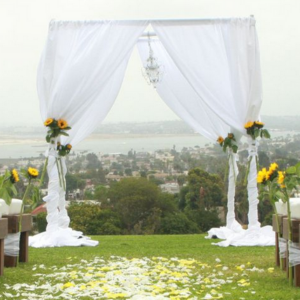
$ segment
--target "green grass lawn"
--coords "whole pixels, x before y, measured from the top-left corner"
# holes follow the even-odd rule
[[[69,274],[73,264],[75,265],[74,270],[79,272],[81,268],[87,268],[87,272],[93,272],[90,262],[96,257],[103,258],[108,264],[112,256],[123,257],[129,259],[146,257],[152,259],[153,269],[157,282],[171,280],[164,277],[166,272],[172,274],[167,268],[173,268],[174,263],[168,259],[175,258],[182,259],[182,265],[190,271],[191,284],[190,289],[190,296],[183,298],[173,290],[169,297],[174,300],[181,299],[203,299],[208,293],[216,299],[218,294],[223,299],[256,299],[293,300],[300,299],[300,290],[289,286],[286,274],[274,265],[274,247],[233,247],[223,248],[211,245],[215,240],[206,240],[203,235],[184,235],[158,236],[98,236],[92,238],[99,240],[100,244],[96,247],[70,247],[35,249],[30,247],[29,258],[29,263],[21,264],[16,268],[7,268],[3,277],[0,277],[0,299],[32,299],[21,295],[11,298],[6,292],[14,294],[16,292],[6,288],[18,283],[37,284],[43,284],[43,280],[49,283],[49,278],[45,279],[37,274],[50,274],[59,270],[69,264]],[[79,282],[73,275],[64,275],[67,277],[60,280],[62,285],[73,280],[75,285]],[[232,282],[214,286],[214,278],[230,279]],[[172,284],[177,284],[178,289],[185,289],[184,279],[178,281]],[[126,299],[121,294],[109,297],[109,293],[106,299]],[[97,299],[93,297],[81,297],[73,295],[71,299]],[[107,275],[109,270],[98,268],[103,274]],[[186,259],[195,259],[190,264]],[[113,269],[114,274],[122,273]],[[43,264],[46,268],[39,268]],[[100,280],[97,284],[101,284]]]

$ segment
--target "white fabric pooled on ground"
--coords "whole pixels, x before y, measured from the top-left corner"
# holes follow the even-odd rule
[[[29,246],[36,248],[51,247],[74,246],[98,246],[98,241],[91,240],[90,238],[85,236],[80,236],[81,232],[74,231],[70,228],[58,228],[55,232],[49,231],[43,232],[34,236],[29,237]]]
[[[218,228],[213,228],[208,231],[208,236],[204,237],[208,239],[215,237],[214,236],[218,238],[219,239],[223,239],[225,240],[230,237],[234,234],[236,233],[238,234],[244,231],[241,225],[235,220],[229,225],[228,225]]]
[[[239,233],[234,233],[225,240],[217,243],[212,243],[215,245],[222,246],[220,247],[237,246],[275,246],[275,235],[273,230],[271,226],[265,226],[263,227],[252,227]]]

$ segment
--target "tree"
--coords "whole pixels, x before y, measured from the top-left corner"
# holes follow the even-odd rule
[[[150,216],[152,211],[154,207],[157,207],[158,198],[161,192],[159,188],[154,184],[150,182],[144,178],[125,178],[119,182],[113,183],[109,191],[108,196],[109,199],[114,211],[116,211],[121,217],[122,222],[129,233],[133,232],[134,226],[140,222],[144,222]]]
[[[196,168],[189,171],[188,178],[188,192],[185,196],[186,205],[187,205],[189,209],[193,209],[208,210],[212,209],[217,206],[221,206],[222,202],[225,198],[225,192],[224,185],[221,179],[218,175],[211,174],[199,168]]]
[[[94,199],[100,201],[102,203],[106,201],[107,201],[108,197],[108,190],[105,186],[101,185],[97,185],[99,186],[96,186],[94,194]]]
[[[96,154],[92,153],[88,153],[86,156],[86,158],[87,162],[88,160],[87,169],[96,169],[100,167],[100,165],[101,165],[99,160]]]
[[[67,173],[66,176],[66,189],[67,193],[74,190],[79,189],[83,189],[85,186],[86,182],[77,176],[79,175],[74,175],[70,173]]]

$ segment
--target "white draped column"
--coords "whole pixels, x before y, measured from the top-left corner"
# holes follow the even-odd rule
[[[59,140],[63,146],[70,143],[73,147],[89,135],[106,116],[113,104],[119,92],[125,74],[126,68],[134,46],[148,24],[148,20],[136,21],[100,20],[96,21],[50,21],[47,43],[41,58],[38,70],[37,83],[41,114],[43,123],[48,117],[56,120],[64,119],[71,128],[68,132],[69,136],[60,136]],[[48,171],[49,179],[48,194],[44,199],[47,204],[48,214],[47,218],[48,224],[46,232],[30,237],[29,244],[34,247],[79,246],[96,246],[98,242],[85,237],[80,233],[69,228],[70,221],[65,206],[65,198],[64,181],[67,170],[64,157],[59,157],[56,148],[56,140],[49,154]]]
[[[236,221],[235,214],[235,199],[236,181],[238,174],[237,160],[237,156],[230,148],[228,151],[228,163],[229,167],[228,182],[227,204],[226,225],[225,227],[215,228],[209,229],[207,238],[213,238],[213,237],[221,239],[226,239],[231,236],[235,233],[239,233],[243,230],[241,225]]]
[[[247,186],[248,196],[249,209],[248,214],[248,228],[259,228],[260,224],[258,220],[258,205],[259,201],[258,199],[257,176],[257,161],[258,153],[257,155],[258,146],[258,142],[250,137],[248,139],[248,155],[249,153],[248,159],[250,164],[249,167],[249,171],[247,180],[248,180]]]
[[[226,217],[226,226],[227,228],[235,231],[238,230],[238,231],[242,229],[241,225],[236,221],[235,214],[235,202],[236,182],[237,178],[239,171],[238,172],[237,161],[237,154],[233,153],[233,152],[230,148],[228,157],[229,163],[228,187],[227,200],[227,209],[228,209]]]
[[[66,208],[66,204],[65,200],[66,192],[63,187],[60,187],[59,191],[58,214],[58,224],[60,228],[68,228],[70,223],[70,219],[67,212]],[[63,175],[63,178],[65,178],[67,171],[66,161],[65,157],[60,157]]]

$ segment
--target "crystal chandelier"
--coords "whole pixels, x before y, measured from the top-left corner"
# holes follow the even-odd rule
[[[149,31],[148,34],[148,40],[149,52],[149,56],[142,70],[143,75],[148,83],[148,84],[153,86],[155,89],[157,84],[158,83],[162,80],[163,72],[163,66],[159,64],[157,60],[153,55],[153,51],[151,47],[151,41]]]

